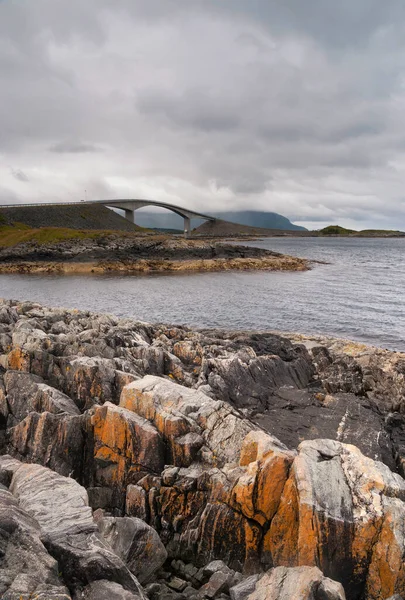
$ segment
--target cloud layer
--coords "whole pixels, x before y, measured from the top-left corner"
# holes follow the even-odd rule
[[[316,227],[333,222],[351,226],[405,228],[404,176],[405,172],[405,129],[402,121],[405,107],[405,8],[402,0],[359,0],[334,3],[323,0],[248,0],[59,0],[1,0],[0,5],[0,202],[76,201],[81,198],[150,197],[204,211],[253,208],[280,212],[300,223]]]

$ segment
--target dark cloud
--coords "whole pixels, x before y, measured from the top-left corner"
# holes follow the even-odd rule
[[[207,211],[252,208],[274,210],[310,223],[329,218],[380,221],[383,215],[405,229],[402,185],[405,170],[403,113],[405,106],[405,55],[403,49],[405,18],[404,0],[366,0],[330,2],[323,0],[234,0],[230,2],[211,0],[38,0],[31,2],[0,2],[0,76],[2,83],[0,110],[0,196],[24,201],[81,199],[85,189],[89,197],[144,196]],[[9,170],[9,164],[24,167]]]
[[[90,153],[99,152],[102,150],[95,145],[78,142],[62,141],[50,147],[50,151],[54,153],[64,154],[65,153],[69,154],[86,153]]]
[[[26,183],[27,182],[29,182],[29,178],[22,170],[18,169],[11,169],[12,176],[18,181]]]

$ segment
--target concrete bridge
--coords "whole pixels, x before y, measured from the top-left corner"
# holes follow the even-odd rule
[[[0,203],[0,208],[36,207],[57,206],[72,206],[93,205],[100,204],[107,207],[120,209],[124,211],[126,219],[135,224],[134,215],[135,211],[146,206],[153,206],[167,209],[181,216],[184,220],[184,235],[187,237],[191,230],[191,219],[196,218],[211,221],[216,221],[215,217],[211,216],[167,203],[143,199],[114,199],[110,200],[83,200],[79,202],[22,204],[2,205]]]
[[[120,200],[100,200],[85,202],[88,204],[103,204],[104,206],[116,208],[124,210],[126,219],[134,223],[134,214],[136,210],[148,206],[154,206],[167,209],[184,218],[184,234],[186,237],[191,230],[191,218],[197,218],[210,221],[216,221],[214,217],[201,213],[196,212],[191,210],[167,203],[142,199],[122,199]]]

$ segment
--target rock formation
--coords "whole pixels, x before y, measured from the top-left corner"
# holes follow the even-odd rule
[[[92,313],[45,308],[32,302],[0,301],[0,593],[5,600],[36,598],[51,600],[186,599],[279,600],[382,600],[405,596],[405,502],[404,355],[365,348],[350,349],[337,342],[287,338],[268,333],[225,332],[148,324]]]
[[[41,230],[31,230],[31,239],[26,241],[28,233],[25,229],[22,241],[18,242],[18,234],[12,246],[0,247],[0,273],[96,273],[114,272],[183,271],[258,270],[282,270],[303,271],[310,268],[310,261],[255,247],[220,243],[214,240],[191,239],[147,233],[134,235],[100,231],[93,233],[82,232],[77,236],[73,230],[64,230],[69,239],[59,239],[60,230],[51,228],[48,232],[49,239],[57,241],[41,242]]]

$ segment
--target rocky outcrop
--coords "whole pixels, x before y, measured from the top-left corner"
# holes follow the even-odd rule
[[[168,557],[167,552],[156,531],[142,520],[134,517],[108,517],[103,515],[99,510],[94,516],[100,533],[102,537],[113,549],[116,554],[127,564],[129,569],[138,579],[143,584],[149,582],[157,570],[162,567]]]
[[[211,271],[235,269],[240,270],[290,270],[303,271],[309,269],[309,261],[259,248],[219,243],[214,241],[192,240],[179,237],[147,234],[141,235],[120,235],[102,231],[87,237],[82,235],[58,241],[58,230],[53,230],[55,241],[41,244],[35,238],[35,231],[31,231],[34,239],[17,243],[10,247],[0,248],[0,273],[81,273],[121,271],[125,272],[166,271]]]
[[[64,578],[68,583],[71,592],[79,593],[90,583],[105,579],[119,584],[125,589],[136,594],[140,599],[145,597],[136,579],[120,559],[97,533],[97,526],[94,520],[85,489],[72,479],[64,477],[42,466],[22,464],[7,457],[0,457],[0,469],[11,477],[10,491],[19,507],[37,522],[41,540],[51,556],[57,560]]]
[[[70,595],[59,574],[57,561],[48,553],[41,540],[41,529],[38,521],[20,506],[12,494],[3,487],[0,491],[0,546],[1,550],[0,565],[0,596],[6,600],[36,596],[56,600],[70,600]]]
[[[324,577],[319,569],[315,568],[301,567],[291,569],[280,567],[267,572],[257,583],[254,591],[248,596],[249,600],[346,600],[345,592],[341,584]]]
[[[405,593],[405,524],[405,481],[402,477],[405,435],[401,398],[404,392],[401,355],[378,351],[372,352],[297,339],[292,341],[269,333],[195,331],[185,328],[141,323],[83,312],[48,309],[32,303],[0,302],[0,499],[6,508],[0,514],[0,583],[4,597],[14,600],[13,594],[48,594],[50,599],[143,598],[142,584],[151,600],[276,598],[347,599],[354,600],[383,600]],[[15,557],[19,545],[28,554],[19,573]]]
[[[382,464],[367,458],[355,447],[328,440],[302,442],[283,493],[278,511],[266,536],[265,547],[272,557],[274,564],[287,566],[304,565],[316,565],[327,575],[342,582],[347,592],[354,598],[361,596],[362,590],[366,589],[368,599],[387,598],[395,592],[405,593],[405,580],[402,562],[405,545],[403,530],[405,515],[405,481]]]
[[[107,488],[113,491],[115,503],[119,509],[124,501],[123,494],[127,486],[138,481],[139,477],[148,473],[160,473],[164,467],[164,451],[162,439],[157,430],[144,418],[125,408],[106,403],[103,407],[97,408],[92,419],[92,428],[94,443],[93,456],[94,460],[93,467],[94,482],[95,486]]]

